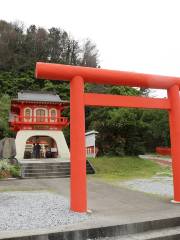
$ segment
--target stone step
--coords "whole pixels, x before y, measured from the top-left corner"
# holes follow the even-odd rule
[[[25,171],[33,171],[37,172],[38,171],[55,171],[53,170],[62,171],[66,171],[71,169],[69,168],[65,168],[57,167],[59,168],[53,167],[55,168],[48,167],[46,168],[22,168],[24,172]],[[91,169],[93,172],[92,168],[89,167],[85,169],[88,170],[90,171]]]
[[[68,178],[71,176],[69,175],[59,175],[61,176],[57,175],[36,175],[34,176],[24,176],[23,179],[32,179],[47,178]]]
[[[101,240],[180,240],[180,217],[174,217],[172,218],[158,219],[154,219],[146,221],[141,222],[127,223],[119,225],[115,225],[103,226],[102,225],[95,227],[91,227],[89,224],[84,227],[80,227],[79,229],[69,230],[65,229],[58,232],[57,229],[53,232],[52,229],[48,232],[42,234],[42,232],[36,232],[36,234],[28,232],[27,234],[25,231],[23,235],[21,232],[21,236],[14,235],[7,239],[18,240],[27,240],[54,239],[65,240],[69,239],[74,240],[85,240],[89,239],[94,240],[92,239]],[[5,237],[0,237],[1,240],[5,240],[8,236],[3,236]]]
[[[37,167],[48,166],[57,167],[55,166],[59,167],[57,166],[64,167],[68,167],[71,165],[69,164],[60,164],[62,163],[57,164],[45,163],[47,164],[43,163],[39,164],[41,163],[34,163],[32,164],[21,164],[21,166],[28,167]]]
[[[25,173],[24,172],[23,177],[30,177],[45,176],[58,176],[59,177],[68,175],[69,177],[70,173],[71,172],[38,172],[34,173],[34,172],[31,173],[27,172],[29,173]]]
[[[23,176],[30,175],[42,175],[53,174],[57,174],[62,175],[66,174],[70,175],[70,170],[62,171],[47,171],[41,170],[43,171],[23,171]],[[88,172],[87,170],[87,174],[93,174],[93,171],[89,170]]]
[[[125,235],[120,235],[115,237],[111,237],[99,238],[99,240],[179,240],[180,238],[180,227],[172,227],[170,228],[161,229],[157,230],[153,230],[140,233],[131,234]],[[95,239],[98,240],[98,238]]]
[[[177,239],[179,240],[180,239],[176,237],[177,233],[179,238],[180,230],[180,217],[172,217],[174,218],[154,219],[146,221],[130,223],[119,225],[113,225],[96,228],[90,229],[86,229],[85,232],[81,232],[78,236],[80,240],[82,236],[86,236],[86,239],[116,240],[120,239],[121,240],[129,240],[133,239],[146,240],[164,240],[162,239],[169,240]],[[63,234],[58,236],[58,237],[63,240],[68,239],[69,235],[65,233],[61,233]],[[71,239],[75,239],[71,231]]]
[[[70,175],[70,173],[69,173],[65,172],[67,173],[63,172],[44,172],[40,173],[42,172],[31,173],[27,172],[29,173],[25,173],[24,176],[29,176],[44,175]]]
[[[45,170],[38,171],[40,170],[36,171],[23,171],[23,175],[30,174],[38,174],[51,173],[58,172],[56,173],[63,174],[63,173],[66,174],[70,174],[70,170],[62,171],[64,170],[60,171],[53,171],[47,170],[49,171]],[[95,173],[91,170],[87,170],[87,174],[92,174]]]
[[[46,170],[51,169],[49,170],[57,169],[61,170],[61,169],[63,170],[70,169],[70,166],[32,166],[34,167],[30,166],[22,166],[21,169],[26,170]],[[87,169],[89,170],[93,168],[89,166],[86,166],[86,170]]]
[[[27,170],[25,169],[29,170],[33,169],[31,170],[45,169],[45,170],[50,169],[70,169],[70,166],[65,166],[67,167],[63,166],[22,166],[21,169]]]
[[[53,167],[55,168],[50,167],[46,167],[48,168],[22,168],[20,169],[24,172],[36,172],[40,171],[38,172],[45,171],[58,171],[60,172],[65,171],[70,171],[70,168],[65,168],[57,167],[59,168]],[[93,169],[89,167],[85,169],[87,170],[86,171],[90,172],[88,171],[90,171],[94,173]]]
[[[34,163],[21,163],[21,177],[24,178],[41,178],[46,177],[44,178],[51,177],[69,177],[70,175],[70,162],[61,162],[57,163],[57,162],[52,163],[48,162],[47,163],[43,162],[42,163],[38,163],[32,162]],[[94,169],[93,168],[89,162],[87,160],[86,168],[87,174],[91,174],[95,173]]]
[[[31,168],[36,167],[36,168],[41,167],[60,167],[64,168],[66,167],[70,167],[70,163],[63,164],[61,163],[56,164],[46,163],[36,163],[30,164],[32,163],[28,164],[29,163],[25,164],[24,163],[20,165],[23,167],[29,168],[33,167]],[[92,168],[92,167],[88,162],[86,165],[87,168]]]

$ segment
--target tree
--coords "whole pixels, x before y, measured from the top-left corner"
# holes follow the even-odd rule
[[[19,68],[22,63],[23,65],[24,60],[22,57],[21,52],[22,54],[22,45],[24,36],[23,35],[23,28],[22,24],[20,27],[17,23],[12,24],[4,21],[0,21],[0,69],[6,70],[9,69],[15,69]]]
[[[99,132],[97,139],[97,145],[99,148],[99,154],[104,155],[136,155],[154,151],[156,146],[169,146],[170,142],[169,138],[168,115],[166,111],[158,110],[154,110],[114,108],[86,108],[86,128],[90,130],[94,129]],[[102,89],[108,93],[114,94],[127,95],[134,95],[136,96],[141,94],[141,90],[136,89],[127,87],[107,87]]]
[[[81,65],[84,66],[93,67],[97,67],[98,63],[98,51],[95,44],[90,41],[92,40],[87,39],[85,43],[84,44],[82,51],[82,56]]]
[[[3,138],[5,136],[12,136],[13,134],[9,129],[8,120],[9,116],[10,104],[10,97],[7,95],[2,95],[2,97],[0,99],[0,113],[1,111],[0,120],[0,129],[1,135],[0,133],[0,138]]]
[[[26,60],[24,64],[24,68],[26,69],[30,69],[34,68],[36,62],[39,61],[47,61],[48,57],[48,32],[43,28],[36,28],[36,26],[35,25],[31,25],[26,31],[26,33],[24,37],[23,48],[23,50],[22,55],[26,56]]]

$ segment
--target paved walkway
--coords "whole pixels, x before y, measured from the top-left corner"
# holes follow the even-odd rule
[[[147,154],[145,155],[139,155],[139,157],[143,159],[147,159],[152,160],[160,164],[170,166],[172,165],[172,160],[170,156],[153,155],[152,155]]]
[[[170,203],[170,199],[158,197],[124,188],[124,187],[115,186],[96,180],[92,177],[88,177],[88,208],[92,210],[92,216],[89,221],[80,224],[70,225],[65,227],[66,230],[70,230],[82,228],[89,228],[101,226],[107,226],[116,224],[120,224],[136,222],[140,222],[148,220],[165,218],[170,217],[180,216],[180,205],[175,205]],[[12,191],[37,190],[39,191],[44,190],[53,191],[58,193],[65,197],[69,198],[69,179],[58,178],[56,179],[39,179],[3,181],[0,182],[0,191]],[[39,233],[43,233],[44,231],[40,230],[39,229]],[[4,235],[1,231],[0,238]],[[46,232],[51,231],[47,229]],[[60,228],[57,230],[61,230]],[[13,233],[14,235],[17,233]]]
[[[139,155],[140,158],[147,159],[152,159],[161,160],[165,160],[171,162],[172,160],[173,159],[169,156],[154,155],[146,154],[144,155]]]
[[[153,177],[146,179],[133,179],[125,181],[121,181],[118,183],[119,185],[124,186],[133,190],[135,190],[147,193],[154,194],[164,197],[169,198],[173,198],[173,177],[169,176],[153,176]]]

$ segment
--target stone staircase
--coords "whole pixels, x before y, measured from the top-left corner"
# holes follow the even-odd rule
[[[20,162],[21,168],[21,177],[24,178],[61,178],[70,177],[70,162],[44,162],[46,161],[40,162],[28,162],[24,161],[22,162],[24,163]],[[87,161],[86,165],[87,169],[87,174],[93,174],[95,173],[94,169],[91,164]]]
[[[99,229],[94,232],[95,233],[90,232],[86,235],[88,235],[88,239],[105,240],[159,240],[180,240],[180,217],[173,217],[175,218],[170,218],[153,220],[142,222],[133,223],[121,225],[102,227],[99,231]],[[91,237],[91,235],[96,235],[96,237]],[[60,239],[64,239],[66,238],[62,238]]]
[[[57,230],[53,232],[52,230],[48,232],[44,233],[36,231],[36,234],[26,233],[24,230],[24,235],[22,232],[20,237],[16,233],[14,237],[11,234],[11,238],[8,238],[10,240],[27,240],[32,239],[30,240],[50,239],[59,240],[57,239],[65,240],[69,239],[74,240],[88,240],[86,239],[93,240],[180,240],[180,217],[175,217],[173,218],[159,219],[146,221],[142,222],[138,222],[120,225],[113,225],[102,227],[104,226],[89,228],[78,227],[81,229],[69,230],[64,230],[57,232]],[[6,236],[2,234],[1,240],[7,240]]]

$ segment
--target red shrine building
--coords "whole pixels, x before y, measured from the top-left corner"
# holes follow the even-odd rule
[[[38,144],[41,146],[40,154],[40,158],[46,158],[47,156],[46,154],[48,150],[50,153],[48,156],[50,158],[56,158],[64,160],[69,160],[70,156],[69,150],[62,130],[66,127],[69,123],[67,118],[62,116],[63,110],[69,106],[69,101],[62,101],[59,96],[55,93],[51,92],[42,92],[22,91],[18,93],[18,97],[11,101],[11,109],[9,121],[10,127],[12,130],[16,132],[16,157],[18,160],[29,159],[33,159],[33,145]]]

